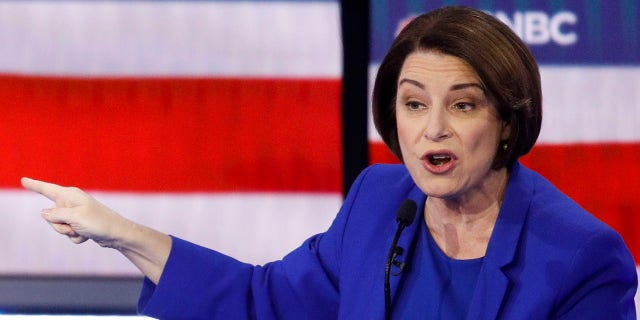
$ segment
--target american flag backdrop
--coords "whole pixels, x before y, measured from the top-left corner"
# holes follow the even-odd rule
[[[326,229],[342,203],[340,128],[341,57],[340,8],[336,1],[4,1],[0,2],[0,136],[0,210],[4,221],[1,225],[0,274],[137,275],[139,271],[113,250],[100,250],[94,242],[77,246],[55,233],[39,216],[40,209],[51,206],[52,202],[18,188],[21,175],[81,187],[123,215],[154,228],[233,255],[247,262],[262,263],[282,257],[309,236]]]
[[[57,234],[38,216],[51,202],[18,188],[21,175],[80,187],[128,218],[258,265],[281,257],[311,235],[326,230],[342,203],[341,102],[342,57],[339,0],[167,1],[127,0],[76,1],[30,0],[0,1],[0,151],[0,213],[4,221],[0,225],[0,275],[59,275],[132,276],[140,273],[114,250],[100,250],[94,242],[78,246]],[[543,128],[537,146],[522,162],[543,174],[580,204],[620,232],[636,259],[640,259],[640,166],[640,1],[464,1],[372,0],[371,5],[371,78],[398,28],[414,15],[448,3],[479,7],[506,21],[530,45],[541,66],[544,104]],[[370,125],[368,138],[370,162],[396,162]]]

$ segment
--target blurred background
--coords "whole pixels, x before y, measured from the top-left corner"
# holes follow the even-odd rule
[[[19,178],[25,176],[80,187],[128,218],[257,265],[278,259],[312,235],[328,228],[352,180],[369,163],[396,162],[373,128],[368,110],[370,91],[377,67],[399,28],[417,14],[445,5],[468,5],[487,11],[507,23],[530,46],[540,65],[544,99],[543,129],[537,146],[521,162],[541,173],[595,215],[620,232],[637,260],[640,256],[640,238],[635,230],[640,224],[640,6],[639,1],[432,1],[400,0],[342,1],[333,0],[249,1],[75,1],[0,1],[0,150],[4,150],[0,162],[0,254],[0,318],[45,315],[134,315],[142,275],[118,253],[91,243],[76,245],[54,232],[39,216],[39,211],[52,205],[48,200],[20,189]]]

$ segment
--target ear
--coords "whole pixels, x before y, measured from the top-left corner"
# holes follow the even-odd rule
[[[509,139],[511,132],[511,127],[510,123],[506,121],[502,121],[501,130],[501,141],[504,141]]]

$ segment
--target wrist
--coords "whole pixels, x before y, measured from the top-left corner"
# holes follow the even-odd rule
[[[117,251],[130,250],[130,247],[134,245],[136,234],[140,232],[136,230],[142,227],[134,222],[116,214],[116,222],[110,223],[111,229],[100,243],[97,241],[101,246],[119,250]]]

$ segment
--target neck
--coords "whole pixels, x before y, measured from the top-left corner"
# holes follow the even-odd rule
[[[471,191],[460,197],[442,198],[428,197],[425,204],[424,219],[432,236],[441,249],[451,258],[460,259],[469,259],[482,257],[485,255],[487,246],[497,219],[508,178],[506,169],[493,171],[481,188]]]

